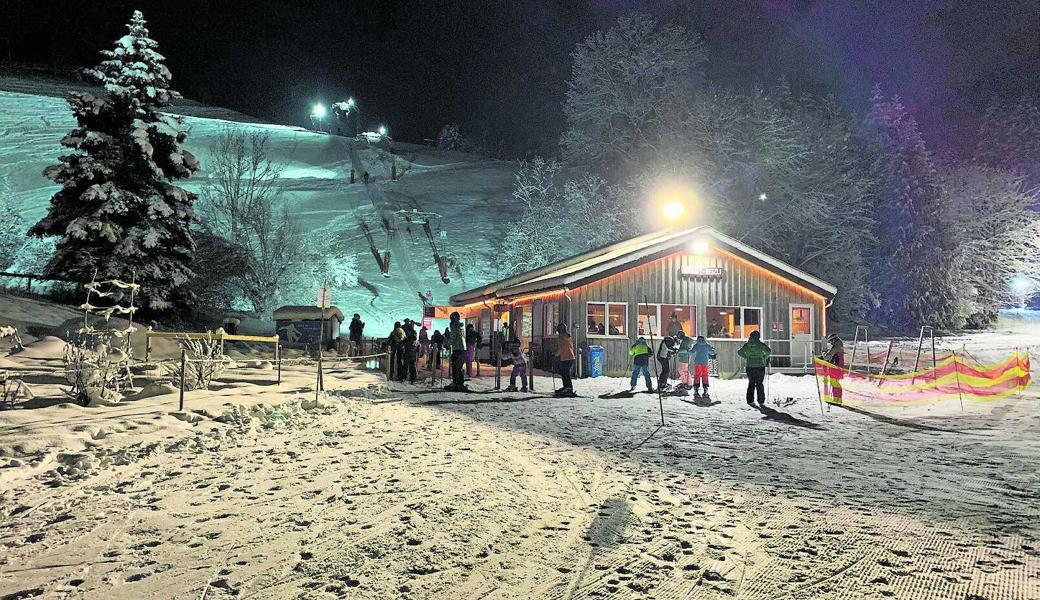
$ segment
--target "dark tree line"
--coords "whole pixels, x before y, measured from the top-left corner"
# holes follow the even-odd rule
[[[604,236],[619,239],[658,226],[653,198],[660,181],[682,181],[694,190],[697,218],[834,284],[840,289],[831,316],[846,323],[865,319],[906,331],[923,324],[946,328],[992,324],[998,309],[1016,300],[1015,277],[1040,275],[1036,186],[1039,118],[1035,106],[1025,101],[1009,106],[995,103],[981,127],[979,149],[974,161],[939,160],[931,153],[914,117],[897,97],[886,97],[877,89],[867,115],[853,115],[842,109],[834,98],[793,91],[781,77],[772,88],[744,91],[717,86],[705,76],[704,66],[710,59],[696,34],[637,15],[593,35],[577,46],[564,105],[567,128],[561,139],[562,166],[556,171],[554,186],[540,185],[552,197],[579,177],[597,176],[603,180],[592,198],[581,198],[578,205],[599,204],[620,216]],[[573,242],[539,247],[519,261],[507,253],[501,257],[507,270],[527,269],[582,249],[589,237],[576,236]],[[553,215],[528,203],[510,232],[515,240],[526,240]],[[530,195],[527,183],[545,163],[522,163],[516,189],[519,198]],[[569,208],[559,212],[552,229],[574,223]]]

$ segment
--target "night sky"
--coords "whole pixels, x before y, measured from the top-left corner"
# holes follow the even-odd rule
[[[961,153],[971,146],[973,125],[992,97],[1040,96],[1040,0],[960,1],[666,0],[569,0],[275,1],[97,1],[0,0],[0,67],[14,63],[93,65],[99,51],[121,36],[133,8],[142,9],[174,75],[174,86],[186,96],[283,123],[305,124],[310,105],[316,100],[333,101],[352,95],[360,100],[363,120],[374,127],[385,122],[397,140],[417,142],[434,137],[444,123],[458,121],[469,135],[482,136],[505,157],[555,153],[563,121],[560,108],[574,45],[591,32],[611,25],[619,15],[640,11],[684,26],[704,36],[710,55],[709,74],[716,83],[738,87],[770,85],[783,73],[795,88],[834,93],[852,110],[862,110],[876,82],[889,94],[899,94],[921,121],[934,148]]]

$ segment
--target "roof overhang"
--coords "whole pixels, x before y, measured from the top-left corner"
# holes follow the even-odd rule
[[[495,300],[509,301],[522,296],[572,289],[681,251],[696,239],[711,238],[722,251],[735,258],[749,263],[825,299],[831,299],[837,294],[837,287],[708,226],[703,226],[679,231],[666,231],[649,234],[613,244],[478,288],[457,294],[449,298],[452,304],[458,306]]]

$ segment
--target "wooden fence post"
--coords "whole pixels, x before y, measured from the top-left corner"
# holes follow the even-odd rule
[[[186,357],[185,352],[182,348],[181,355],[180,389],[179,396],[179,411],[184,411],[185,380],[186,368]]]

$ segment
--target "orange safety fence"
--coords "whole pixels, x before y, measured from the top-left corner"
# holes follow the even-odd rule
[[[831,404],[909,406],[928,404],[949,400],[993,401],[1002,399],[1026,389],[1031,384],[1029,354],[1017,352],[1003,362],[992,365],[970,364],[956,351],[938,363],[935,367],[911,373],[888,375],[868,375],[841,368],[816,357],[814,362],[819,392],[823,401]]]

